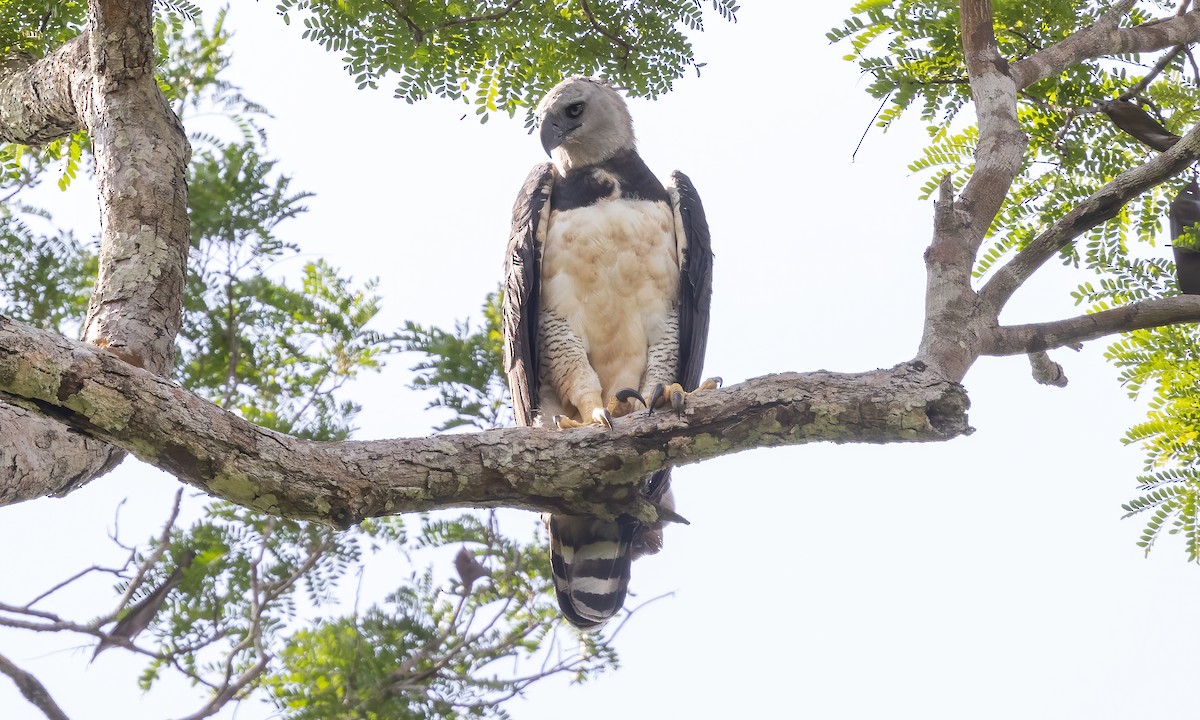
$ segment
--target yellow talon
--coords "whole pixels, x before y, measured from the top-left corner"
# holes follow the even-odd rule
[[[558,429],[571,429],[590,426],[600,426],[610,430],[612,429],[613,417],[607,409],[603,408],[595,408],[591,414],[591,422],[585,423],[563,415],[554,416],[553,421]]]
[[[626,388],[616,392],[614,396],[609,402],[607,408],[612,417],[623,417],[632,413],[635,409],[634,401],[640,402],[643,406],[647,405],[646,401],[638,391],[630,388]]]
[[[684,390],[680,384],[676,383],[666,386],[659,384],[653,391],[649,405],[650,411],[657,407],[662,407],[669,403],[678,417],[682,417],[687,397],[697,392],[708,391],[720,388],[724,381],[719,376],[704,380],[695,390],[690,393]]]

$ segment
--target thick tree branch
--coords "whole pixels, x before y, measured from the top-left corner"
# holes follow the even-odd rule
[[[623,419],[613,431],[520,428],[422,438],[363,442],[323,443],[301,440],[261,428],[111,354],[0,316],[0,398],[25,404],[87,434],[129,450],[142,459],[222,498],[271,513],[347,526],[365,517],[449,507],[509,507],[600,516],[624,513],[645,519],[657,518],[657,511],[639,498],[635,488],[649,472],[758,447],[815,442],[913,442],[946,440],[969,432],[965,390],[917,362],[858,374],[817,373],[772,375],[692,397],[684,420],[667,413],[639,414]]]
[[[59,424],[24,409],[0,403],[0,476],[0,505],[60,492],[77,486],[115,466],[124,455],[101,442],[69,432]],[[85,32],[53,53],[24,68],[11,69],[0,81],[0,141],[28,144],[37,144],[64,137],[86,126],[91,118],[92,86],[89,52],[90,32]]]
[[[153,14],[150,0],[93,0],[89,5],[91,33],[90,52],[96,76],[93,86],[94,121],[88,126],[92,136],[101,220],[101,243],[99,272],[84,329],[84,339],[113,351],[131,363],[164,375],[172,367],[174,339],[180,326],[184,275],[190,242],[190,224],[187,214],[186,169],[190,151],[182,125],[160,92],[153,75]]]
[[[1081,234],[1116,216],[1123,206],[1136,196],[1186,169],[1200,158],[1200,124],[1191,130],[1170,149],[1135,168],[1125,171],[1057,220],[998,270],[979,292],[980,300],[989,314],[995,317],[1019,287],[1061,249],[1069,245]]]
[[[1119,333],[1174,324],[1200,322],[1200,296],[1181,295],[1149,300],[1091,314],[1055,321],[997,328],[983,340],[981,355],[1006,355],[1032,353],[1080,343]]]
[[[165,373],[171,369],[174,339],[180,325],[183,281],[190,240],[185,175],[189,149],[182,127],[159,91],[153,75],[153,15],[150,0],[93,0],[89,5],[89,30],[46,58],[4,79],[0,94],[0,139],[25,143],[42,142],[85,128],[91,135],[101,216],[100,268],[83,333],[86,339],[154,372]],[[23,409],[0,404],[0,504],[70,491],[117,465],[125,455],[98,442],[64,432],[62,428]]]
[[[1017,89],[1012,80],[1006,60],[1000,55],[993,28],[993,18],[990,0],[962,0],[960,4],[964,56],[978,120],[979,138],[975,154],[975,168],[962,193],[962,205],[969,213],[969,220],[961,240],[963,253],[969,253],[972,261],[1022,165],[1027,139],[1020,129],[1017,117]]]
[[[961,0],[961,36],[971,90],[979,121],[979,139],[975,154],[975,169],[965,186],[960,200],[955,200],[950,176],[942,179],[935,218],[933,239],[925,254],[926,273],[925,320],[917,357],[948,378],[960,381],[977,356],[973,317],[979,303],[971,286],[971,271],[980,245],[1022,164],[1027,138],[1021,133],[1016,113],[1016,90],[996,44],[990,0]]]
[[[1029,57],[1015,63],[1012,68],[1012,76],[1018,88],[1024,88],[1043,79],[1059,74],[1075,64],[1088,59],[1125,53],[1143,53],[1191,43],[1200,39],[1200,11],[1189,12],[1170,18],[1147,23],[1133,28],[1119,28],[1119,21],[1135,4],[1135,0],[1120,0],[1093,25]]]
[[[6,74],[0,74],[0,142],[11,142],[30,145],[40,144],[69,135],[84,126],[84,120],[90,100],[90,77],[88,61],[89,33],[85,32],[49,55],[22,69],[15,69]]]
[[[42,712],[48,720],[69,720],[66,715],[57,704],[42,683],[34,676],[18,667],[4,656],[0,654],[0,672],[10,677],[25,698]]]
[[[970,233],[971,216],[954,197],[952,178],[948,173],[941,181],[934,219],[934,237],[924,256],[926,272],[925,318],[917,358],[934,367],[943,375],[960,380],[977,357],[976,342],[970,331],[978,302],[971,284],[971,271],[975,256],[967,248],[972,244],[965,236]]]

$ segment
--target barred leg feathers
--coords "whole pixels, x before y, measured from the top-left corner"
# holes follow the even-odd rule
[[[553,515],[548,518],[552,567],[557,595],[562,612],[569,622],[581,629],[592,630],[600,628],[623,607],[629,582],[632,557],[633,524],[626,522],[603,521],[584,517]]]

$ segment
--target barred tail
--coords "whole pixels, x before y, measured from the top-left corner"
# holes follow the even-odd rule
[[[551,552],[551,562],[559,604],[565,617],[580,629],[598,629],[623,607],[630,577],[633,528],[631,524],[575,516],[551,515],[548,522]]]

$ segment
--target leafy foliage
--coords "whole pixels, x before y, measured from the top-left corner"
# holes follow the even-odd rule
[[[81,245],[69,231],[48,235],[35,233],[24,220],[14,217],[0,217],[0,300],[7,301],[0,307],[5,314],[22,322],[45,329],[64,332],[81,318],[86,310],[91,287],[96,271],[96,256]]]
[[[296,435],[322,439],[343,439],[349,434],[349,422],[358,409],[353,403],[337,401],[333,392],[364,369],[376,369],[389,347],[389,337],[365,328],[379,308],[373,281],[358,290],[323,261],[305,264],[299,289],[269,275],[270,267],[297,250],[275,236],[277,225],[305,211],[300,204],[309,194],[289,192],[290,178],[268,179],[276,163],[261,159],[253,147],[230,143],[219,153],[204,153],[191,165],[189,181],[194,250],[191,256],[179,365],[182,383],[259,424]]]
[[[458,322],[453,332],[447,332],[439,328],[427,328],[411,321],[407,323],[399,339],[399,347],[404,350],[422,353],[426,358],[411,369],[418,374],[410,386],[416,389],[437,391],[438,395],[426,409],[449,409],[454,416],[435,427],[440,432],[463,426],[487,429],[508,425],[512,416],[504,411],[510,407],[503,370],[500,291],[488,294],[483,306],[484,325],[478,331],[472,330],[469,320]]]
[[[341,617],[296,634],[282,655],[285,669],[270,680],[271,691],[284,716],[293,720],[329,720],[335,718],[427,718],[506,717],[499,703],[516,695],[541,676],[566,671],[585,677],[616,662],[611,648],[588,637],[571,651],[546,657],[540,670],[527,675],[513,672],[513,661],[551,653],[558,642],[557,606],[546,602],[552,583],[548,559],[540,541],[525,545],[500,536],[494,524],[469,515],[449,520],[424,520],[418,548],[427,552],[459,546],[478,566],[479,576],[440,578],[430,570],[390,595],[386,604],[358,614]]]
[[[87,0],[0,0],[0,57],[10,57],[22,54],[32,57],[42,57],[79,33],[86,20]]]
[[[395,95],[410,103],[435,95],[471,103],[484,122],[493,111],[513,114],[524,107],[528,125],[532,125],[532,109],[549,88],[570,74],[602,75],[634,96],[654,97],[670,90],[672,83],[690,68],[700,68],[684,30],[702,31],[706,2],[699,0],[470,0],[449,3],[420,0],[372,0],[355,4],[330,0],[279,0],[277,7],[285,22],[300,21],[305,37],[342,56],[345,67],[359,87],[376,87],[386,77],[396,76]],[[735,22],[738,6],[734,0],[711,0],[712,8],[724,19]]]

